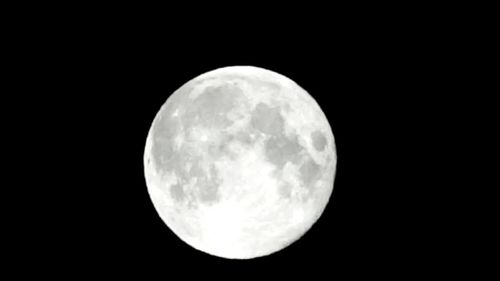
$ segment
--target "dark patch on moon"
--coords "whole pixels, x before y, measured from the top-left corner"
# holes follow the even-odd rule
[[[152,143],[151,152],[154,163],[159,171],[164,172],[172,169],[172,164],[178,161],[179,156],[175,149],[175,137],[181,133],[182,123],[180,118],[186,104],[186,100],[189,94],[193,89],[192,83],[188,82],[171,95],[169,97],[160,109],[153,123],[152,130]],[[173,117],[173,113],[178,109],[178,115]]]
[[[151,152],[153,160],[155,164],[158,168],[168,168],[169,164],[173,159],[175,153],[174,150],[174,140],[176,136],[180,133],[180,125],[178,121],[168,116],[163,112],[159,119],[154,122],[152,130],[153,130],[153,138]]]
[[[299,165],[304,158],[305,161],[299,168],[301,179],[305,187],[312,188],[319,174],[321,166],[316,163],[307,152],[307,151],[300,143],[297,135],[285,136],[285,121],[280,112],[280,107],[272,107],[263,103],[258,103],[252,113],[250,123],[251,127],[263,133],[268,137],[264,143],[265,155],[268,161],[274,165],[277,169],[278,173],[282,172],[285,165],[288,162]],[[314,143],[314,147],[318,150],[323,150],[326,145],[326,138],[320,132],[311,134]],[[283,185],[279,187],[279,193],[285,195],[289,193],[288,189],[291,185]]]
[[[181,160],[171,169],[176,174],[178,181],[177,183],[170,186],[171,197],[177,202],[182,202],[188,197],[188,193],[195,197],[192,198],[202,203],[210,204],[216,202],[219,197],[219,187],[222,182],[222,180],[214,164],[211,165],[207,174],[201,165],[201,158],[188,160],[187,158],[180,158]],[[185,190],[184,186],[188,185],[190,181],[196,179],[196,182],[192,190]],[[188,172],[184,168],[187,163],[191,163],[191,168]],[[190,206],[195,206],[194,202],[192,202]]]
[[[180,202],[188,200],[188,206],[195,207],[199,204],[214,204],[220,197],[220,187],[222,180],[215,166],[211,162],[207,173],[202,165],[204,158],[208,155],[199,155],[182,145],[178,151],[175,146],[175,139],[182,131],[183,126],[186,131],[196,126],[200,126],[212,130],[219,131],[224,134],[224,129],[234,123],[227,116],[245,97],[240,88],[233,84],[228,83],[214,87],[208,87],[194,100],[174,95],[174,101],[169,101],[163,106],[159,115],[152,128],[153,132],[152,157],[160,173],[172,172],[177,176],[178,182],[170,187],[170,193],[173,200]],[[264,150],[267,160],[275,166],[281,173],[287,161],[299,165],[305,157],[305,162],[299,168],[300,177],[305,187],[312,188],[319,175],[321,168],[311,157],[300,143],[297,135],[285,136],[285,120],[281,113],[281,107],[258,103],[251,113],[250,121],[247,127],[235,133],[229,135],[222,135],[222,139],[217,143],[208,146],[209,157],[231,155],[230,143],[237,142],[250,148],[254,146],[258,140],[259,132],[265,135]],[[325,149],[328,140],[318,130],[310,134],[315,149],[321,151]],[[278,187],[279,194],[284,197],[290,197],[292,188],[291,184],[285,182]],[[193,189],[185,188],[189,182],[196,178],[196,183]],[[172,116],[173,112],[178,109],[179,113],[177,117]],[[186,170],[188,164],[192,167]]]
[[[207,87],[194,101],[188,98],[192,88],[183,89],[186,85],[173,94],[162,107],[152,127],[152,146],[151,150],[152,158],[159,174],[164,175],[171,172],[177,176],[178,182],[170,187],[170,193],[173,199],[179,202],[184,201],[187,197],[192,198],[193,194],[198,200],[205,202],[212,202],[218,198],[218,188],[221,182],[216,169],[212,164],[207,175],[201,165],[204,156],[191,151],[184,145],[176,149],[175,138],[182,133],[181,127],[186,131],[196,126],[219,130],[230,125],[234,122],[228,119],[227,115],[240,101],[244,96],[241,89],[235,85],[227,83],[216,87]],[[196,190],[187,190],[183,188],[193,179],[197,179]],[[224,152],[227,148],[227,142],[214,149]],[[192,165],[190,169],[185,169],[188,164]],[[178,116],[172,115],[178,109]]]
[[[228,156],[228,157],[235,156],[233,151],[232,151],[230,145],[231,147],[232,142],[236,141],[235,137],[233,135],[227,134],[222,134],[217,142],[210,143],[207,148],[208,148],[208,153],[212,159],[220,159],[221,157]]]
[[[308,159],[302,165],[299,169],[301,176],[303,182],[306,187],[310,188],[314,187],[312,185],[316,180],[318,177],[321,168],[322,167],[315,163],[315,162],[312,158],[308,157]]]
[[[318,151],[322,151],[324,150],[327,143],[326,137],[318,130],[316,130],[311,133],[311,137],[313,144],[314,148]]]
[[[180,202],[184,201],[189,193],[194,193],[194,190],[185,190],[184,187],[193,179],[197,180],[196,186],[200,186],[200,198],[205,201],[209,201],[216,198],[216,194],[218,184],[216,171],[212,168],[210,178],[206,174],[202,166],[202,156],[193,153],[185,149],[183,150],[164,149],[172,144],[168,142],[163,142],[156,145],[157,149],[152,152],[155,157],[160,159],[157,169],[159,174],[164,175],[170,173],[174,173],[177,177],[178,182],[170,187],[170,192],[171,196],[175,201]],[[186,169],[187,165],[191,165],[190,169]],[[159,155],[155,153],[163,153]]]
[[[285,121],[280,111],[280,107],[270,107],[269,105],[262,103],[258,103],[252,112],[251,117],[250,124],[252,128],[265,134],[268,138],[265,142],[265,154],[269,162],[275,165],[280,171],[288,161],[294,161],[298,159],[298,154],[304,149],[300,144],[296,135],[289,137],[285,136]]]
[[[291,196],[292,186],[287,182],[283,182],[285,183],[281,183],[278,190],[279,195],[284,198],[290,198]]]
[[[270,135],[277,135],[282,134],[284,126],[284,120],[280,113],[280,109],[276,107],[272,108],[267,105],[263,103],[258,103],[254,109],[251,114],[251,119],[250,123],[252,127],[260,131],[265,134]]]
[[[233,135],[232,137],[237,141],[242,144],[246,146],[252,147],[256,143],[257,139],[256,137],[252,137],[251,134],[256,135],[255,129],[249,126],[248,126],[241,130],[240,130]]]
[[[210,165],[210,175],[204,175],[198,183],[199,191],[199,198],[201,202],[210,204],[216,201],[219,197],[219,187],[222,181],[214,164]]]
[[[228,118],[227,115],[234,107],[238,105],[238,101],[244,96],[242,90],[234,84],[225,84],[215,87],[208,87],[195,99],[191,103],[182,116],[182,121],[185,128],[190,128],[193,126],[202,126],[208,128],[214,128],[219,129],[224,128],[232,124],[234,122]]]
[[[183,185],[179,183],[173,184],[170,188],[172,198],[177,201],[181,201],[184,199],[185,195],[183,188]]]
[[[266,157],[268,158],[269,162],[273,163],[278,169],[282,169],[286,162],[290,161],[294,162],[298,160],[299,154],[303,149],[298,140],[297,136],[295,136],[288,138],[284,134],[277,136],[273,136],[266,141],[265,146]]]

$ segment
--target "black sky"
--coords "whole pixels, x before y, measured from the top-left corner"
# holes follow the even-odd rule
[[[205,31],[200,27],[192,32],[176,30],[174,24],[165,29],[154,28],[146,23],[142,25],[111,23],[92,26],[78,25],[63,31],[39,36],[37,54],[33,55],[34,72],[45,73],[48,77],[37,82],[45,89],[42,96],[35,95],[29,107],[44,103],[44,121],[51,127],[37,130],[45,159],[43,177],[51,179],[50,201],[43,214],[46,219],[38,228],[44,230],[34,243],[41,248],[36,257],[42,257],[44,252],[55,252],[54,265],[82,273],[103,272],[120,275],[129,271],[166,278],[171,274],[187,276],[216,276],[220,274],[266,278],[264,272],[290,278],[304,274],[333,275],[337,272],[353,274],[404,268],[415,270],[416,256],[423,256],[432,261],[428,242],[443,239],[433,231],[439,227],[428,210],[435,204],[433,193],[438,182],[429,180],[437,173],[428,149],[438,128],[426,125],[443,100],[441,89],[434,86],[446,61],[444,47],[418,39],[420,35],[413,26],[377,25],[333,21],[318,28],[299,30],[295,26],[289,29],[250,29],[246,30],[220,29]],[[193,77],[213,69],[233,65],[252,65],[275,71],[292,79],[312,95],[326,114],[336,140],[338,159],[333,195],[322,217],[304,237],[286,249],[270,256],[245,262],[225,260],[196,251],[181,241],[164,225],[151,204],[145,184],[142,162],[145,142],[149,127],[158,110],[171,93]],[[433,248],[435,258],[441,254]]]

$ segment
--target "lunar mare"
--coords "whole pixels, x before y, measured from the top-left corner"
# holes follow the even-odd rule
[[[303,89],[290,79],[277,73],[257,67],[236,66],[217,69],[201,75],[187,82],[171,95],[156,115],[148,135],[144,155],[145,176],[149,194],[158,213],[167,226],[182,240],[198,250],[221,257],[235,259],[247,259],[268,255],[284,248],[298,239],[312,226],[322,213],[332,192],[336,166],[336,154],[334,138],[328,120],[315,100]]]

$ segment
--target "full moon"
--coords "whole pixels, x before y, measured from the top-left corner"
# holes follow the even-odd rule
[[[149,195],[158,214],[175,235],[193,248],[215,256],[232,259],[249,259],[268,255],[283,249],[304,235],[322,215],[332,193],[337,159],[334,138],[329,122],[317,102],[302,88],[290,79],[273,71],[251,66],[234,66],[216,69],[198,76],[183,85],[171,95],[161,107],[153,121],[147,137],[144,155],[144,172]]]

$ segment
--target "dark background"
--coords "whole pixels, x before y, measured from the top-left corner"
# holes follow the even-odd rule
[[[418,227],[422,224],[417,215],[425,207],[415,201],[427,188],[418,184],[419,173],[425,173],[408,159],[426,157],[419,150],[418,135],[412,128],[421,114],[417,106],[422,96],[412,65],[419,66],[420,55],[402,47],[394,48],[392,44],[376,43],[391,39],[377,36],[371,40],[348,42],[309,41],[305,39],[292,49],[288,42],[250,45],[245,42],[221,42],[215,46],[211,41],[224,40],[224,37],[204,40],[184,50],[170,47],[175,41],[143,41],[139,43],[117,40],[90,59],[97,62],[86,75],[91,86],[85,85],[82,94],[87,113],[76,118],[86,126],[82,151],[93,158],[83,160],[87,169],[76,173],[87,179],[77,194],[84,204],[77,214],[85,221],[77,229],[71,247],[90,252],[89,259],[103,267],[114,266],[163,273],[163,268],[197,276],[205,272],[239,268],[244,272],[265,269],[287,276],[294,276],[296,272],[319,272],[344,270],[348,267],[373,268],[403,266],[413,262],[413,255],[422,251],[424,231]],[[278,72],[294,80],[311,94],[324,110],[336,138],[338,161],[333,195],[323,216],[303,238],[284,250],[271,256],[249,261],[228,261],[196,251],[176,237],[159,218],[150,201],[144,181],[142,160],[146,136],[153,118],[168,96],[185,82],[206,71],[229,65],[254,65]],[[190,265],[199,265],[199,269],[192,269]]]
[[[445,145],[435,136],[450,127],[440,125],[442,120],[436,118],[449,94],[445,89],[446,70],[460,63],[450,59],[453,50],[445,42],[450,33],[434,29],[430,33],[411,22],[400,26],[393,21],[379,22],[321,18],[316,25],[302,25],[300,20],[282,22],[274,26],[232,26],[228,22],[209,28],[198,22],[193,28],[180,29],[176,20],[167,23],[141,16],[141,20],[124,22],[113,20],[87,25],[88,19],[65,28],[57,21],[53,27],[33,27],[33,40],[24,49],[33,73],[42,73],[33,83],[44,91],[34,94],[28,106],[44,113],[30,120],[48,125],[34,129],[42,155],[37,158],[41,168],[39,178],[51,183],[43,192],[43,207],[37,208],[40,219],[30,225],[38,234],[30,238],[34,246],[27,251],[48,270],[54,269],[79,274],[109,274],[127,277],[136,274],[165,278],[172,276],[194,277],[268,277],[293,278],[384,273],[414,275],[442,265],[450,238],[438,230],[450,221],[445,214],[435,212],[437,203],[443,202],[437,189],[445,182],[436,176],[443,172],[435,152]],[[269,256],[247,261],[221,259],[195,250],[176,237],[157,215],[147,193],[143,170],[143,153],[148,130],[157,112],[169,95],[186,82],[200,74],[221,67],[233,65],[253,65],[277,72],[295,81],[314,97],[328,118],[335,137],[338,159],[333,195],[324,213],[315,225],[299,240],[285,249]]]

